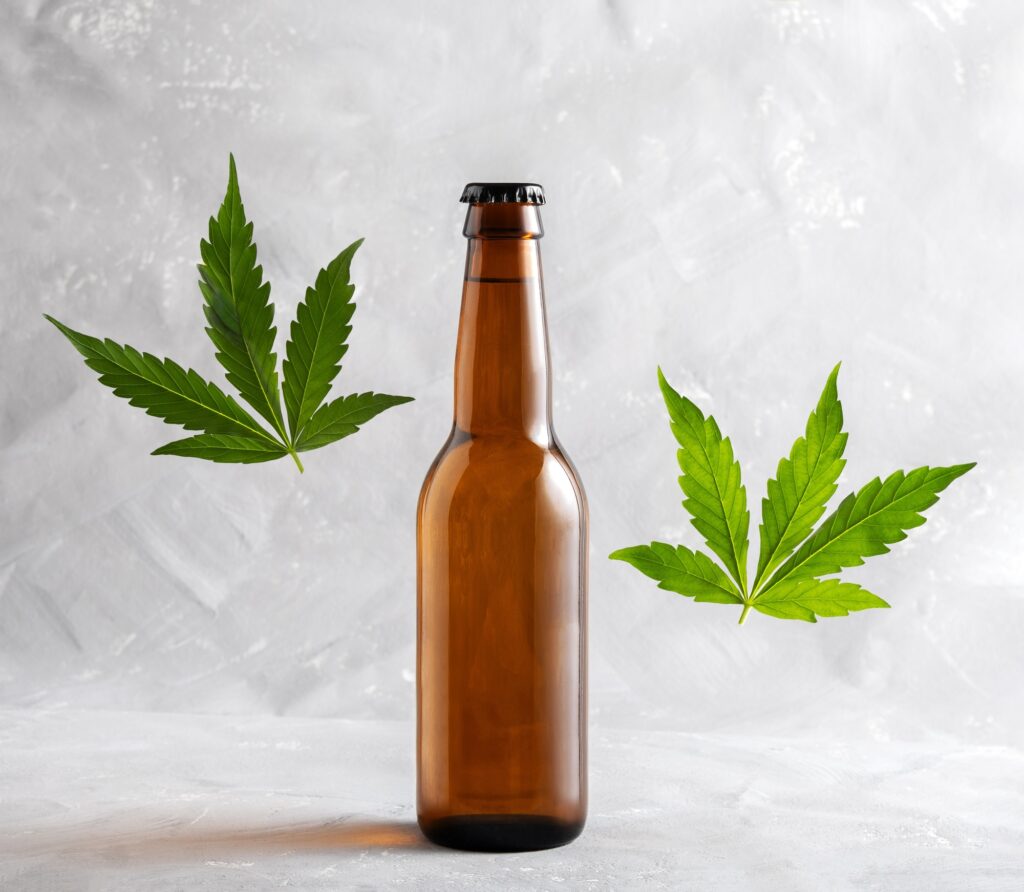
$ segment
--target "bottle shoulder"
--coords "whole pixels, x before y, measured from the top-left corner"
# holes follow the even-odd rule
[[[456,466],[502,462],[518,465],[532,466],[545,461],[553,460],[562,465],[570,476],[578,476],[575,467],[553,432],[549,441],[542,442],[519,435],[472,435],[455,428],[436,456],[431,470],[441,465],[452,464]]]
[[[442,491],[454,496],[458,490],[470,487],[484,487],[493,492],[513,490],[522,485],[570,487],[581,507],[585,505],[585,495],[577,471],[554,436],[545,444],[519,436],[471,436],[456,429],[439,452],[424,481],[423,497]]]

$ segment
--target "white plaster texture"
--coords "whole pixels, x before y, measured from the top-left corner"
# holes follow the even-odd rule
[[[452,369],[463,257],[461,187],[467,180],[531,179],[547,186],[544,253],[558,430],[588,489],[592,516],[591,635],[594,819],[583,841],[557,855],[507,861],[402,850],[402,869],[455,889],[500,884],[536,863],[579,888],[624,888],[655,876],[664,888],[1021,888],[1024,597],[1021,252],[1024,230],[1024,9],[1010,0],[454,4],[272,2],[248,4],[9,0],[0,7],[0,518],[0,705],[5,706],[1,820],[26,832],[76,835],[85,823],[118,832],[139,808],[149,828],[207,819],[166,799],[216,789],[250,821],[286,826],[290,796],[326,796],[293,816],[307,823],[357,813],[411,820],[415,601],[415,508],[419,484],[450,426]],[[840,494],[895,468],[978,460],[905,543],[850,574],[894,607],[810,626],[754,616],[740,629],[733,609],[690,603],[604,557],[614,548],[654,539],[699,544],[683,512],[655,368],[717,417],[741,458],[755,530],[765,480],[801,429],[829,370],[837,360],[850,441]],[[105,391],[40,314],[176,359],[219,381],[195,283],[199,240],[222,195],[229,150],[234,152],[282,334],[314,272],[355,237],[367,237],[355,266],[358,310],[337,393],[373,389],[416,396],[341,444],[310,455],[302,477],[289,462],[239,468],[147,455],[176,433]],[[260,747],[313,734],[323,752],[273,750],[286,779],[259,798],[261,762],[224,756],[240,724]],[[142,888],[110,858],[82,861],[66,888]],[[393,885],[386,857],[341,858],[334,887]],[[317,885],[298,854],[251,870],[249,883]],[[13,855],[19,877],[62,877],[61,859]],[[118,780],[87,781],[91,769],[135,742]],[[349,763],[339,775],[322,774],[332,740]],[[152,888],[178,888],[189,876],[183,863]]]

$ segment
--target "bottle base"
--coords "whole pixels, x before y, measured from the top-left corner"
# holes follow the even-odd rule
[[[569,822],[543,816],[511,814],[499,815],[480,814],[452,816],[429,821],[420,820],[420,829],[430,841],[438,845],[454,849],[485,852],[513,852],[543,850],[562,846],[576,839],[582,831],[584,822]]]

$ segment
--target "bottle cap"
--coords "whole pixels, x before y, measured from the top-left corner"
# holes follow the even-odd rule
[[[522,203],[538,205],[546,204],[543,186],[533,183],[511,182],[476,182],[465,185],[460,201],[464,203],[484,204],[493,203]]]

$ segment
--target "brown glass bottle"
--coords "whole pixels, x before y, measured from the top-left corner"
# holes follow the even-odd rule
[[[418,820],[425,835],[436,843],[457,848],[493,851],[542,849],[565,844],[580,834],[586,815],[586,647],[587,509],[583,490],[573,466],[562,451],[552,428],[550,367],[540,261],[542,189],[531,184],[470,184],[462,197],[469,205],[464,234],[469,238],[455,369],[454,429],[425,478],[418,509]]]

